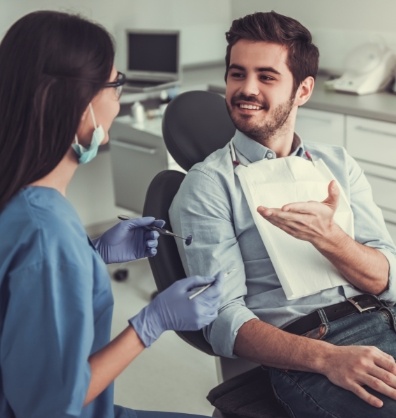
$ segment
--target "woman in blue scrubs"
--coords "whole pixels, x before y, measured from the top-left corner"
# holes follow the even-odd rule
[[[125,330],[110,342],[113,303],[110,282],[105,263],[120,262],[155,255],[158,235],[147,227],[151,225],[162,226],[163,222],[150,217],[122,221],[93,242],[89,240],[75,210],[65,197],[67,188],[78,166],[94,158],[99,145],[108,142],[108,130],[120,107],[118,100],[124,79],[114,66],[114,49],[109,35],[102,27],[79,17],[63,13],[42,11],[29,14],[17,21],[7,32],[0,45],[0,418],[66,418],[182,417],[186,414],[137,411],[113,405],[113,381],[145,348],[149,346],[166,330],[197,330],[210,323],[217,315],[222,277],[192,277],[178,281],[159,295],[139,313],[127,321]],[[194,288],[211,282],[215,282],[207,291],[190,300],[188,296]]]

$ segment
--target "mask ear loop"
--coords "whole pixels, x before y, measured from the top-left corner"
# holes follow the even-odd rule
[[[94,127],[96,130],[98,127],[96,121],[96,119],[94,113],[93,108],[91,103],[89,103],[89,108],[91,116],[93,121]]]
[[[93,121],[94,127],[96,130],[98,126],[97,125],[95,116],[93,110],[92,105],[93,104],[89,103],[89,108],[91,117]],[[79,145],[79,143],[77,133],[76,133],[74,137],[74,143],[78,145]]]

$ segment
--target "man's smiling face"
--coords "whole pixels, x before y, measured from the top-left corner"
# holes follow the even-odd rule
[[[231,48],[230,63],[227,74],[226,97],[227,108],[237,129],[258,142],[264,144],[286,125],[294,105],[293,77],[286,63],[287,57],[287,49],[281,45],[262,41],[253,41],[241,39]]]

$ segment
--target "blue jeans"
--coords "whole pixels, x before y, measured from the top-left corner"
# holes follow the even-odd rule
[[[332,384],[324,375],[304,372],[288,371],[276,369],[270,369],[270,375],[275,395],[283,406],[290,417],[299,418],[396,418],[396,401],[391,399],[372,390],[369,391],[384,401],[383,408],[375,408],[366,403],[351,392]],[[396,308],[383,308],[378,311],[367,313],[357,313],[329,323],[323,311],[318,310],[324,324],[320,327],[308,333],[307,337],[321,339],[338,346],[353,345],[375,346],[396,358]]]

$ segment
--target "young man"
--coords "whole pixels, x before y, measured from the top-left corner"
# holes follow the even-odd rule
[[[253,14],[234,21],[227,35],[226,76],[226,104],[237,131],[231,142],[191,169],[173,202],[170,213],[173,230],[179,234],[194,232],[194,246],[179,248],[187,274],[205,274],[221,270],[232,271],[225,283],[219,316],[206,330],[206,337],[220,356],[243,357],[270,367],[270,374],[276,396],[293,417],[393,417],[396,410],[396,351],[395,312],[393,305],[396,301],[396,249],[386,229],[382,214],[373,201],[370,187],[360,167],[342,147],[304,142],[293,132],[298,108],[309,100],[317,71],[319,54],[308,30],[293,19],[272,12]],[[260,236],[235,169],[238,165],[261,164],[265,172],[267,162],[276,158],[306,157],[306,151],[317,160],[322,159],[346,195],[354,218],[354,239],[345,233],[333,219],[339,202],[340,188],[334,180],[329,182],[325,200],[292,203],[279,208],[258,207],[258,211],[264,219],[294,237],[309,243],[328,260],[346,280],[343,284],[295,299],[287,299],[267,250]]]

